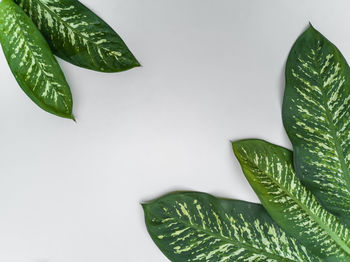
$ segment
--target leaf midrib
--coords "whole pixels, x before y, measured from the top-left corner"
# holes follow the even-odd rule
[[[103,49],[109,54],[111,54],[113,51],[106,48],[102,46],[91,40],[89,39],[91,38],[86,37],[78,31],[76,30],[67,23],[61,19],[60,20],[60,16],[58,15],[53,11],[45,4],[39,0],[36,1],[43,6],[46,10],[54,16],[55,16],[58,21],[59,21],[76,34],[82,38],[96,46],[98,48]],[[113,55],[118,61],[119,59],[118,57]],[[33,0],[35,1],[37,0]]]
[[[237,239],[237,244],[234,240],[221,235],[217,235],[212,232],[205,229],[197,225],[189,223],[185,221],[180,219],[172,218],[173,219],[180,222],[181,223],[188,227],[193,228],[197,231],[203,232],[210,236],[214,238],[218,238],[222,240],[224,242],[244,248],[252,252],[252,253],[259,254],[263,253],[265,256],[269,257],[278,261],[295,262],[301,262],[297,260],[292,260],[288,258],[281,256],[269,253],[266,250],[262,249],[261,250],[240,242]]]

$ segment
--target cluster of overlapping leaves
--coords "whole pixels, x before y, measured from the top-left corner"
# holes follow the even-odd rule
[[[62,117],[74,119],[72,112],[73,102],[70,88],[60,67],[53,54],[75,65],[100,72],[117,72],[127,70],[140,65],[123,41],[113,29],[100,18],[77,0],[1,0],[0,5],[0,42],[9,65],[17,81],[26,94],[40,107],[49,112]]]
[[[233,150],[241,165],[246,178],[260,199],[261,205],[237,200],[220,199],[204,193],[192,192],[179,192],[170,194],[143,205],[145,213],[147,227],[151,237],[165,255],[172,261],[209,261],[213,262],[236,261],[350,261],[350,70],[344,58],[337,48],[311,26],[298,38],[289,55],[286,67],[286,85],[283,106],[283,123],[293,146],[293,151],[259,140],[245,140],[233,142]]]

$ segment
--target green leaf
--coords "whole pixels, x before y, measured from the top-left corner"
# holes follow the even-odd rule
[[[207,194],[192,192],[180,192],[167,195],[150,203],[143,205],[146,219],[146,224],[149,232],[154,241],[165,255],[172,261],[176,262],[205,261],[219,262],[236,261],[268,261],[272,262],[289,261],[321,261],[310,253],[294,239],[287,236],[273,221],[261,205],[235,200],[219,199]]]
[[[53,114],[63,117],[73,119],[72,112],[72,96],[64,75],[44,38],[30,19],[19,7],[10,0],[3,0],[0,4],[0,41],[5,55],[9,65],[17,81],[26,94],[41,108]]]
[[[140,65],[123,41],[111,27],[95,14],[77,0],[15,0],[16,3],[20,5],[31,18],[45,37],[56,55],[69,62],[78,66],[102,72],[117,72],[127,70],[136,67]]]
[[[348,64],[338,49],[322,35],[311,26],[297,39],[288,58],[286,69],[286,85],[283,106],[283,123],[294,148],[294,166],[297,174],[305,185],[310,189],[325,208],[338,217],[343,222],[350,226],[350,72]]]
[[[233,143],[233,149],[242,167],[244,174],[261,201],[261,202],[276,223],[290,235],[297,239],[311,251],[330,261],[349,261],[350,257],[350,238],[349,231],[338,219],[323,208],[308,189],[303,186],[294,171],[293,166],[292,152],[288,150],[261,140],[244,140]]]

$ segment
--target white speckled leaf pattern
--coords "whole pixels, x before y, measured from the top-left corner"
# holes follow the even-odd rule
[[[294,165],[297,174],[305,185],[310,189],[325,208],[338,217],[343,222],[350,226],[350,72],[348,64],[338,49],[311,26],[298,39],[291,50],[286,67],[286,86],[283,107],[283,120],[285,128],[293,145],[294,153]]]
[[[309,190],[304,187],[294,172],[292,158],[292,152],[288,150],[261,140],[241,140],[233,143],[233,149],[242,167],[244,174],[261,201],[262,204],[277,224],[289,234],[305,245],[308,249],[328,261],[350,261],[350,239],[349,230],[334,216],[328,212],[322,207]]]
[[[123,41],[113,29],[105,22],[77,0],[15,0],[32,19],[47,40],[55,54],[65,60],[78,66],[102,72],[117,72],[127,70],[139,66],[138,62]]]
[[[235,200],[219,199],[207,194],[194,192],[179,192],[170,194],[152,202],[144,205],[147,226],[150,234],[157,245],[170,260],[176,262],[202,262],[206,261],[219,262],[257,262],[262,261],[266,262],[295,261],[321,261],[310,253],[294,239],[286,235],[273,221],[261,205]]]
[[[10,0],[3,0],[0,4],[0,41],[5,55],[9,65],[17,81],[26,94],[39,106],[43,109],[56,115],[67,118],[73,118],[72,113],[72,96],[64,75],[61,69],[44,38],[30,19],[17,5]]]

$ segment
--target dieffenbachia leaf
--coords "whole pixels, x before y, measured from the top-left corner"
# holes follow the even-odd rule
[[[294,171],[293,166],[292,152],[281,147],[259,140],[243,140],[233,143],[233,149],[242,167],[244,174],[261,201],[261,202],[276,223],[290,235],[294,237],[310,250],[328,261],[349,261],[350,257],[350,232],[337,218],[323,208],[308,189],[303,186]]]
[[[102,72],[117,72],[127,70],[136,67],[140,65],[123,41],[111,27],[95,14],[77,0],[15,0],[31,18],[45,37],[56,55],[69,62],[78,66]]]
[[[297,174],[305,185],[312,191],[321,204],[343,222],[350,226],[350,68],[338,49],[322,35],[311,26],[297,39],[288,58],[286,69],[286,85],[283,106],[283,123],[294,148],[294,166]]]
[[[270,217],[261,205],[235,200],[219,199],[207,194],[192,192],[179,192],[164,196],[150,203],[143,205],[146,219],[146,224],[151,237],[165,255],[173,262],[203,262],[212,261],[219,262],[244,261],[249,262],[267,261],[272,262],[313,261],[321,261],[311,254],[294,239],[286,235]]]
[[[30,19],[12,0],[4,0],[0,2],[0,41],[5,55],[9,65],[17,81],[26,94],[40,107],[49,112],[62,117],[73,119],[72,112],[72,95],[63,73],[44,38]]]

